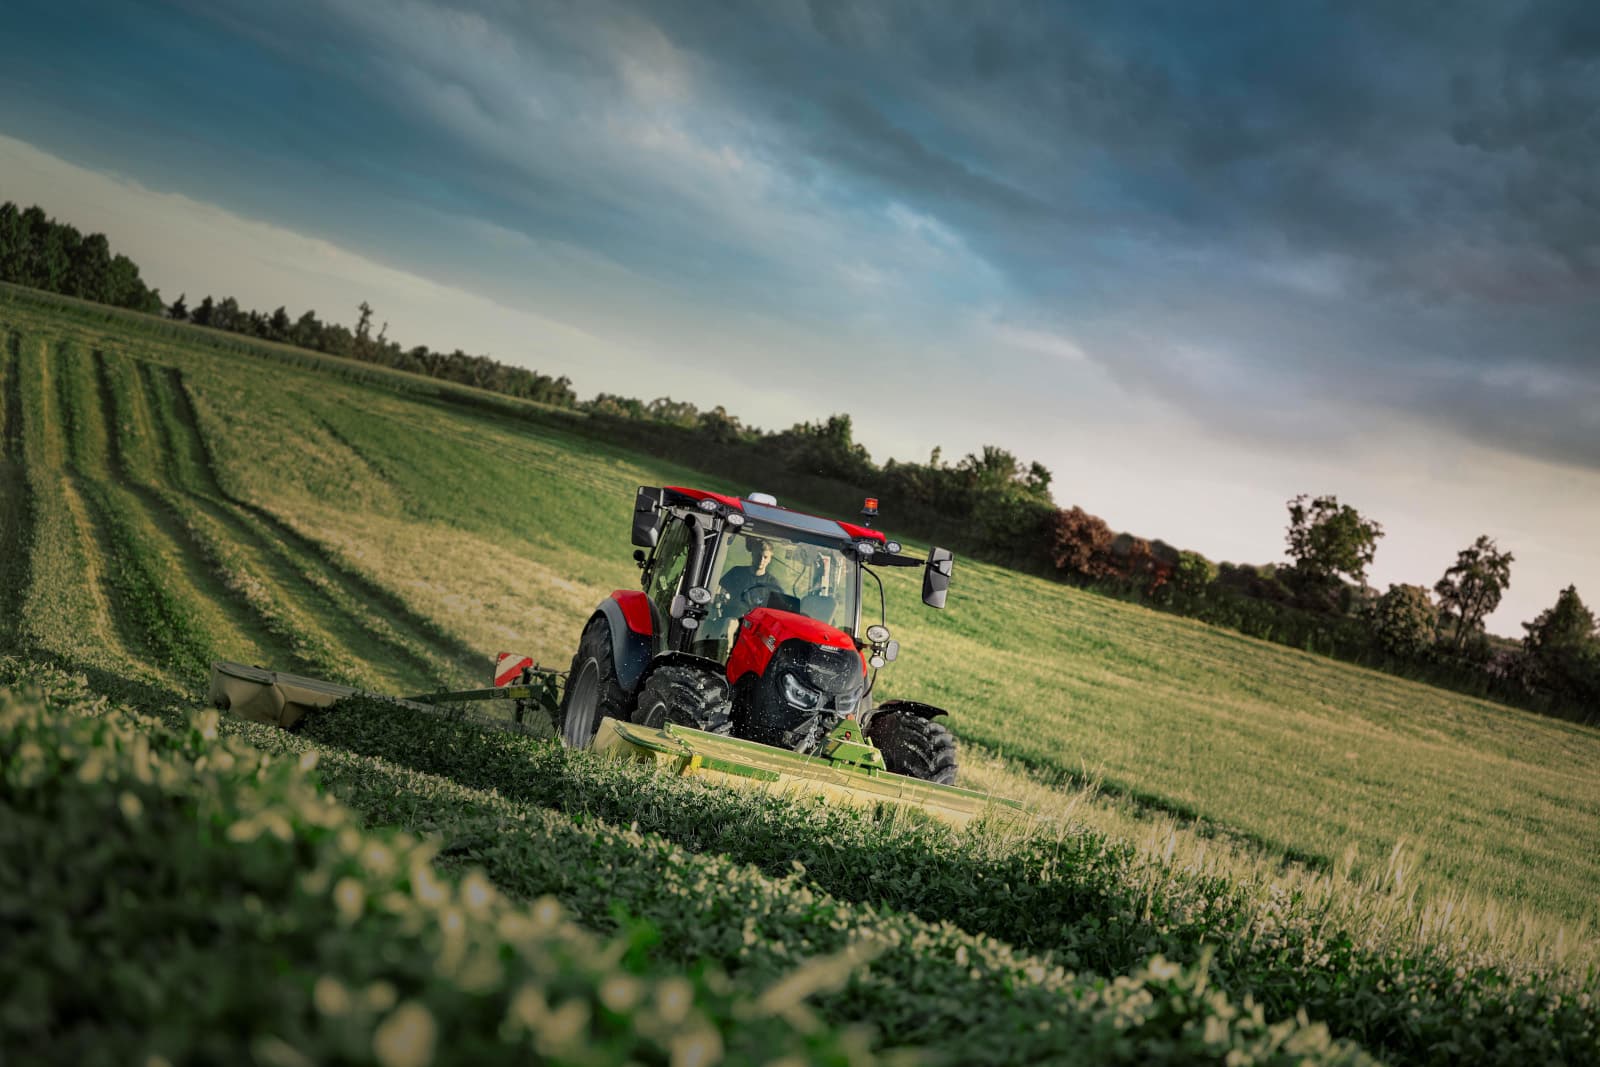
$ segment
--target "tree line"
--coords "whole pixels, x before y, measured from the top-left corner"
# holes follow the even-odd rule
[[[505,364],[484,355],[471,355],[458,348],[448,353],[435,351],[424,345],[405,347],[387,337],[387,322],[374,333],[372,326],[374,311],[365,300],[358,308],[359,317],[353,329],[338,323],[321,321],[311,309],[293,318],[283,305],[269,314],[242,308],[233,296],[216,300],[208,294],[191,310],[183,293],[165,311],[171,319],[366,362],[541,403],[570,408],[577,402],[568,379]]]
[[[0,280],[108,305],[157,314],[164,309],[158,290],[145,287],[136,265],[125,255],[112,255],[106,236],[98,233],[84,235],[70,225],[57,222],[36,205],[23,210],[11,201],[0,204]]]
[[[10,202],[0,208],[0,279],[331,355],[347,357],[553,406],[583,416],[572,428],[771,490],[849,511],[864,496],[876,496],[898,528],[998,563],[1038,573],[1297,647],[1406,673],[1557,714],[1590,718],[1600,711],[1600,636],[1595,617],[1571,585],[1525,629],[1521,643],[1489,638],[1483,627],[1509,585],[1513,557],[1486,534],[1464,549],[1431,588],[1401,583],[1380,594],[1365,582],[1383,532],[1381,525],[1331,496],[1299,496],[1287,502],[1286,565],[1214,563],[1198,553],[1114,530],[1102,519],[1078,507],[1060,508],[1051,496],[1052,473],[1039,462],[1025,463],[1003,448],[988,445],[951,463],[935,448],[926,462],[875,461],[857,441],[847,413],[770,432],[746,425],[719,405],[708,410],[666,396],[647,401],[604,392],[580,402],[566,377],[553,377],[461,351],[440,352],[387,339],[387,322],[373,331],[374,308],[363,301],[353,328],[281,307],[270,313],[243,309],[235,298],[206,296],[191,309],[184,294],[165,307],[126,256],[111,256],[104,235],[82,236],[33,207],[21,212]]]

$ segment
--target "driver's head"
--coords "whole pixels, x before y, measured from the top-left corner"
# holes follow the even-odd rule
[[[771,560],[773,553],[771,544],[767,541],[751,538],[747,546],[750,552],[752,566],[757,573],[764,572]]]

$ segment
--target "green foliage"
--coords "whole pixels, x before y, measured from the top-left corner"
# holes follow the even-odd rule
[[[681,1063],[752,1062],[790,1055],[805,1063],[879,1063],[860,1034],[807,1025],[804,991],[843,978],[846,968],[823,961],[763,991],[733,987],[709,962],[684,970],[641,951],[654,935],[640,926],[606,945],[580,929],[548,898],[523,907],[505,899],[479,875],[452,884],[431,866],[433,849],[402,833],[362,831],[349,813],[318,794],[305,772],[313,761],[275,760],[218,734],[215,711],[202,714],[180,735],[93,704],[72,710],[28,692],[0,691],[0,836],[11,861],[0,872],[0,900],[8,917],[7,970],[13,981],[0,1021],[0,1045],[51,1061],[81,1063],[172,1062],[375,1063],[390,1067],[436,1063]]]
[[[1448,568],[1433,588],[1439,597],[1442,621],[1453,622],[1453,645],[1458,651],[1464,648],[1468,637],[1482,632],[1484,618],[1498,607],[1503,593],[1509,587],[1510,569],[1515,557],[1509,552],[1500,552],[1494,540],[1481,534],[1471,546],[1460,551],[1456,562]]]
[[[1405,657],[1422,655],[1432,644],[1439,624],[1439,611],[1426,589],[1416,585],[1391,584],[1386,592],[1373,601],[1368,610],[1367,617],[1380,646],[1393,655]]]
[[[82,235],[73,227],[46,217],[42,209],[36,206],[21,211],[13,202],[0,203],[0,280],[105,304],[158,314],[163,306],[158,293],[142,284],[137,267],[123,255],[112,255],[104,234]]]
[[[802,423],[764,439],[763,444],[783,466],[814,475],[859,484],[876,469],[865,448],[854,441],[851,417],[847,414],[829,416],[826,420],[818,423]]]
[[[1324,586],[1334,583],[1342,574],[1364,585],[1366,570],[1374,558],[1377,540],[1384,536],[1381,524],[1364,518],[1352,506],[1340,504],[1334,495],[1312,498],[1305,493],[1287,502],[1290,521],[1287,533],[1288,550],[1299,576],[1309,584]]]
[[[1203,596],[1208,586],[1218,577],[1218,567],[1201,554],[1190,551],[1182,551],[1179,556],[1172,581],[1176,591],[1185,596],[1193,598]]]
[[[1600,632],[1597,628],[1595,615],[1583,603],[1574,586],[1567,586],[1558,596],[1556,603],[1524,626],[1526,633],[1523,643],[1522,669],[1524,678],[1535,687],[1591,706],[1600,705]]]

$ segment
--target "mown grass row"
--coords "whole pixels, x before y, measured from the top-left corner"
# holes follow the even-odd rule
[[[778,876],[803,866],[806,882],[835,897],[959,926],[1076,968],[1114,976],[1157,954],[1190,966],[1210,957],[1212,978],[1234,997],[1252,996],[1278,1018],[1302,1011],[1377,1053],[1415,1062],[1516,1062],[1554,1057],[1574,1062],[1597,1058],[1600,1023],[1588,1004],[1595,982],[1581,989],[1560,975],[1518,974],[1428,946],[1372,949],[1287,894],[1269,894],[1265,901],[1228,879],[1163,869],[1141,860],[1130,847],[1089,832],[1040,833],[1015,843],[984,833],[959,835],[941,827],[885,822],[862,812],[722,789],[600,763],[546,743],[437,718],[406,715],[383,703],[351,702],[308,718],[303,729],[308,739],[397,763],[518,801],[656,833],[692,851],[719,854]]]
[[[828,1050],[820,1035],[875,1033],[877,1046],[915,1044],[937,1052],[934,1061],[954,1063],[1363,1063],[1361,1050],[1329,1039],[1325,1028],[1291,1020],[1268,1024],[1261,1010],[1207,989],[1203,969],[1187,971],[1157,959],[1116,981],[1077,977],[957,928],[833,900],[794,877],[772,878],[725,858],[694,855],[660,838],[593,822],[580,826],[569,818],[373,760],[316,748],[308,740],[251,724],[202,716],[198,734],[170,712],[141,722],[158,763],[167,755],[199,760],[192,801],[225,809],[242,781],[261,780],[269,794],[285,782],[284,770],[316,764],[323,784],[375,826],[409,825],[443,838],[446,865],[460,877],[460,896],[439,909],[445,924],[478,885],[480,867],[510,893],[531,900],[558,896],[585,925],[611,931],[636,969],[655,975],[708,974],[711,988],[725,966],[746,1012],[752,1001],[783,1019],[805,1019],[812,1043]],[[380,865],[370,838],[357,847],[337,813],[302,802],[244,811],[240,823],[212,818],[218,851],[243,843],[236,861],[250,875],[269,865],[250,853],[265,836],[301,846],[279,851],[284,863],[312,868],[297,880],[314,895],[330,890],[345,927],[322,935],[364,947],[385,935],[367,922],[374,911],[392,907],[393,886],[339,888],[351,870],[323,871],[306,852],[302,820],[373,874],[399,870],[450,898],[419,865],[428,855],[413,850],[410,861],[389,839]],[[103,783],[99,804],[146,818],[157,805],[104,770],[124,751],[142,748],[124,716],[56,673],[11,668],[46,683],[48,708],[22,718],[23,742],[48,717],[49,748],[62,755],[33,784],[47,791],[74,777]],[[189,878],[188,892],[145,919],[143,938],[153,941],[181,935],[167,923],[180,904],[210,912],[249,962],[278,949],[278,967],[298,972],[277,984],[273,1007],[316,998],[328,976],[305,978],[302,936],[275,946],[252,943],[260,931],[237,931],[240,910],[287,919],[288,934],[310,937],[313,931],[296,929],[305,901],[284,901],[228,878],[218,890],[257,892],[257,906],[231,898],[206,909],[205,886]],[[783,1051],[740,1032],[744,1048],[730,1062],[775,1062]],[[192,836],[180,821],[148,828],[175,837],[181,859],[193,874]],[[254,1020],[259,1041],[264,1030],[304,1053],[316,1048],[316,1037],[261,1026],[279,1020]],[[176,758],[163,767],[169,794],[191,788]],[[60,726],[77,715],[93,716],[107,733]],[[370,960],[363,981],[403,982]],[[159,861],[146,879],[152,891],[171,888]],[[460,967],[488,987],[482,958]],[[429,1002],[442,1039],[452,1021]],[[190,1040],[207,1040],[210,1020],[201,1018]],[[128,820],[108,811],[114,839]],[[465,1050],[449,1048],[449,1061],[471,1062]],[[430,987],[449,986],[456,976],[448,969]],[[262,764],[260,749],[291,757]],[[45,1019],[58,1006],[33,1004]],[[335,972],[345,989],[360,985]],[[44,997],[65,992],[46,983]]]
[[[22,337],[16,330],[0,330],[3,346],[0,350],[0,649],[15,647],[20,632],[32,539],[32,503],[28,489],[23,440],[22,389],[19,381]]]
[[[193,403],[182,375],[176,369],[139,361],[137,379],[119,383],[118,395],[128,395],[149,408],[157,428],[165,476],[152,484],[194,524],[196,510],[205,510],[213,526],[220,524],[225,530],[206,547],[219,556],[229,542],[250,547],[259,556],[270,556],[269,564],[288,587],[299,591],[298,600],[314,602],[318,619],[342,621],[338,634],[326,639],[350,647],[341,668],[349,673],[352,659],[386,665],[381,677],[409,688],[424,687],[460,676],[466,661],[474,659],[474,652],[431,621],[409,612],[392,594],[329,557],[329,552],[268,511],[239,499],[224,490],[199,427]],[[293,630],[305,631],[304,619]],[[280,603],[274,615],[284,614]]]
[[[120,634],[109,623],[111,613],[104,596],[99,556],[92,542],[86,507],[67,473],[68,462],[61,432],[60,400],[43,341],[24,335],[18,342],[15,360],[20,426],[18,433],[30,524],[27,543],[28,583],[23,593],[14,638],[17,647],[47,649],[98,667],[137,671],[133,656],[121,646]]]
[[[433,627],[409,620],[386,595],[325,561],[315,547],[256,509],[221,496],[181,384],[167,368],[140,367],[115,352],[88,350],[75,341],[9,331],[6,434],[20,460],[2,473],[16,473],[18,507],[7,507],[8,541],[24,551],[7,554],[7,567],[19,573],[16,610],[6,612],[12,645],[36,647],[89,664],[154,668],[177,685],[198,685],[215,655],[281,665],[379,687],[426,688],[461,678],[463,647],[443,642],[452,654],[440,655]],[[30,519],[37,499],[41,531],[38,545],[19,524]],[[35,553],[39,588],[24,595],[33,579],[25,567]]]
[[[166,543],[139,499],[121,484],[116,469],[122,464],[119,427],[110,420],[110,400],[97,373],[93,356],[65,343],[51,353],[66,464],[59,474],[69,480],[86,506],[95,544],[107,575],[116,622],[126,644],[144,660],[178,679],[197,677],[214,656],[213,646],[197,618],[197,598],[185,587],[180,554]]]

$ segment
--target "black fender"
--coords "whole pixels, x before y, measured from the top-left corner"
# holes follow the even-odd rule
[[[636,633],[628,625],[621,607],[615,599],[607,598],[600,603],[596,613],[605,617],[609,625],[612,640],[614,664],[618,683],[631,700],[651,659],[653,649],[650,637]]]
[[[872,718],[884,712],[899,712],[913,715],[930,721],[941,716],[950,714],[944,709],[921,702],[895,699],[874,706],[862,722],[863,730]]]

